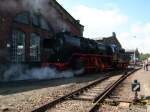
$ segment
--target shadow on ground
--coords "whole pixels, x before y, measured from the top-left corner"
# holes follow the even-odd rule
[[[94,74],[88,74],[81,77],[64,78],[56,79],[38,80],[34,80],[18,81],[4,82],[0,82],[0,95],[7,95],[23,92],[39,89],[50,87],[52,87],[68,84],[77,83],[75,84],[90,82],[88,81],[93,81],[101,77],[102,79],[103,75],[104,77],[106,73],[98,73]],[[117,75],[123,72],[114,72],[113,74]]]

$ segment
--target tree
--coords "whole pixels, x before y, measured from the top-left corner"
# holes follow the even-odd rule
[[[146,60],[146,59],[150,58],[150,54],[148,53],[145,54],[141,53],[140,56],[140,61]]]

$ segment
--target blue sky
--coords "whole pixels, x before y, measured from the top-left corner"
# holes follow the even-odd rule
[[[138,48],[140,52],[146,53],[150,53],[150,12],[149,14],[150,8],[150,0],[57,0],[71,15],[77,19],[79,19],[81,22],[85,27],[84,36],[87,37],[92,38],[96,38],[106,36],[106,37],[112,35],[112,31],[116,32],[118,40],[121,42],[122,46],[126,49],[133,49]]]
[[[68,8],[68,12],[72,7],[79,5],[84,5],[90,7],[92,7],[100,9],[109,9],[113,8],[114,7],[118,7],[121,11],[122,13],[126,14],[131,17],[130,18],[134,20],[135,18],[138,22],[138,20],[143,20],[143,22],[146,21],[150,20],[150,16],[148,16],[150,8],[150,0],[81,0],[83,1],[79,0],[58,0],[59,3],[63,5],[67,10]],[[112,7],[111,6],[112,4]]]

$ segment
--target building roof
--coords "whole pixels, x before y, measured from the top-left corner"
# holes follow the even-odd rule
[[[50,1],[52,5],[54,5],[55,8],[62,14],[64,18],[68,20],[76,26],[77,28],[81,28],[82,27],[84,31],[84,26],[80,24],[80,22],[81,21],[77,20],[68,13],[56,0],[48,0]]]
[[[113,32],[112,36],[108,37],[104,37],[101,39],[97,40],[97,42],[103,43],[108,45],[113,44],[117,45],[119,48],[123,48],[122,47],[116,36],[115,32]]]
[[[125,53],[132,55],[135,53],[138,57],[140,54],[138,50],[139,49],[129,49],[125,51],[127,52]]]
[[[126,49],[126,52],[132,52],[130,53],[135,52],[139,52],[138,49]]]
[[[30,10],[30,11],[34,11],[42,13],[42,14],[48,16],[46,15],[50,14],[53,16],[51,17],[55,19],[57,18],[61,19],[65,21],[64,24],[67,20],[67,23],[72,25],[74,28],[78,30],[79,30],[82,34],[84,30],[84,26],[80,24],[80,22],[81,21],[77,20],[70,15],[56,0],[10,0],[10,2],[9,4],[9,0],[8,1],[6,0],[0,0],[0,9],[6,9],[8,11],[12,11],[14,12],[21,8],[26,10],[26,8]],[[55,11],[52,9],[55,8],[56,12],[60,13],[56,17],[55,12]],[[60,22],[58,21],[57,21],[58,23]],[[47,6],[42,6],[45,5]],[[52,13],[54,14],[51,14]]]
[[[133,53],[136,51],[132,49],[126,49],[126,52]]]

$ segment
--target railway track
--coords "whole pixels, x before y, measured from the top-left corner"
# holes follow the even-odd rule
[[[65,111],[64,108],[67,108],[69,105],[70,107],[69,101],[71,101],[71,104],[76,104],[76,102],[80,102],[80,106],[86,105],[86,110],[83,111],[85,111],[94,112],[98,110],[100,106],[100,102],[101,104],[107,96],[125,79],[130,75],[139,69],[134,69],[136,70],[133,70],[128,73],[111,77],[112,76],[107,76],[107,75],[103,78],[99,79],[88,85],[73,92],[59,98],[53,101],[43,105],[31,111],[34,112],[45,112],[45,111],[49,112],[53,111],[58,112],[56,111],[58,110]],[[65,105],[64,107],[63,109],[60,109],[64,106],[60,106],[62,105],[60,104]],[[67,102],[68,102],[68,103],[64,103]],[[81,103],[82,101],[82,105]],[[58,111],[59,112],[61,111]]]

